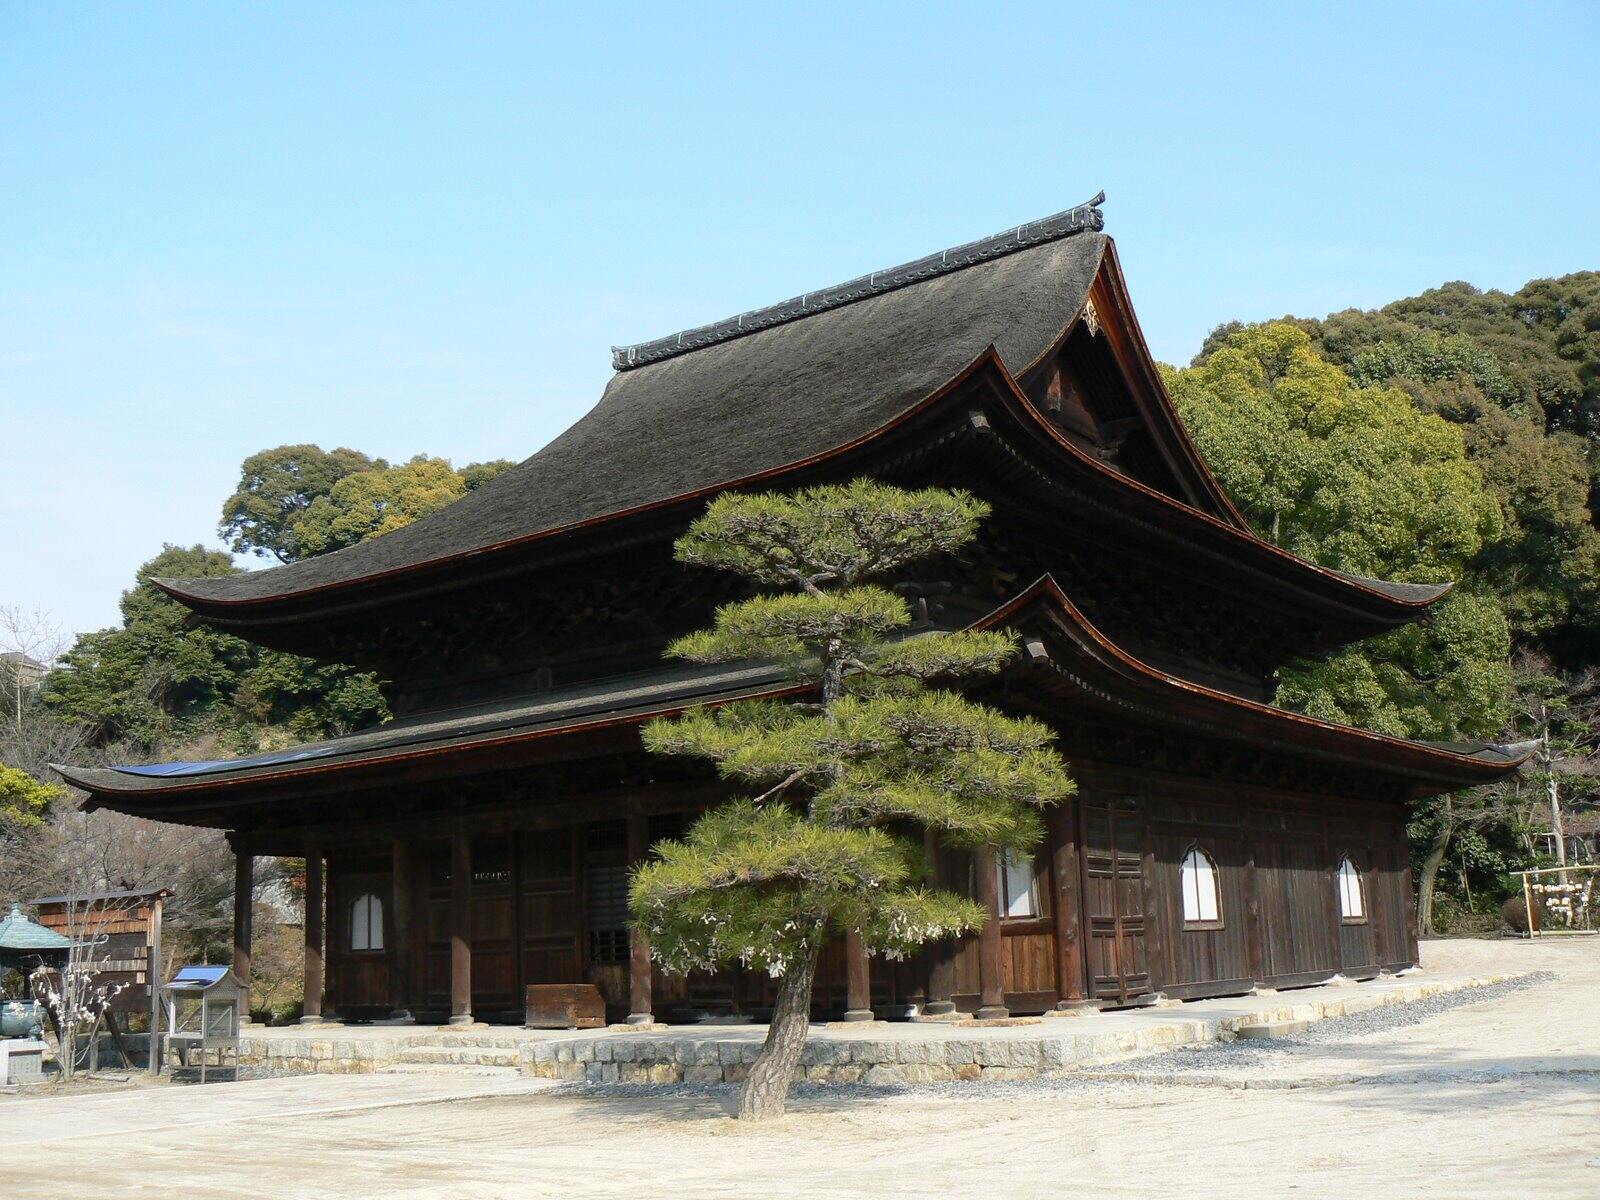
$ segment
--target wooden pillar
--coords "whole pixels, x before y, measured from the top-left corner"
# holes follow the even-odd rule
[[[1059,804],[1051,814],[1053,902],[1057,958],[1058,1009],[1078,1008],[1085,1003],[1085,960],[1081,921],[1082,896],[1074,802],[1068,799]]]
[[[845,954],[847,973],[847,1009],[843,1016],[845,1021],[869,1021],[874,1019],[870,993],[870,965],[866,950],[858,931],[849,930],[845,939]]]
[[[246,996],[245,1011],[240,1014],[243,1020],[248,1021],[248,1001],[252,980],[252,962],[251,957],[253,920],[254,856],[235,845],[235,871],[234,890],[232,972]]]
[[[626,1020],[629,1025],[648,1025],[654,1022],[652,1007],[652,970],[651,951],[648,934],[635,923],[630,922],[630,1010]],[[627,817],[627,853],[630,867],[644,861],[649,852],[647,815],[634,813]]]
[[[393,940],[389,960],[391,1019],[411,1020],[411,995],[414,974],[413,927],[412,857],[410,843],[397,836],[391,843],[392,872],[390,936]]]
[[[322,1023],[324,974],[324,865],[320,846],[307,847],[305,858],[305,904],[304,999],[302,1024]]]
[[[474,1024],[471,1002],[471,893],[472,871],[470,834],[458,832],[452,836],[451,881],[451,1013],[449,1024],[458,1026]]]
[[[954,1000],[956,939],[944,938],[930,944],[927,950],[927,993],[922,1012],[929,1016],[939,1016],[955,1012]],[[943,855],[936,836],[932,831],[926,831],[924,839],[925,851],[931,867],[932,881],[935,885],[946,884],[942,871]]]
[[[987,916],[980,934],[980,1006],[975,1015],[980,1019],[1002,1019],[1010,1015],[1005,1003],[1003,968],[1003,939],[998,904],[996,854],[993,846],[982,846],[975,852],[976,898]]]
[[[152,897],[147,940],[146,980],[149,990],[151,1013],[150,1031],[148,1037],[147,1068],[150,1075],[159,1075],[162,1068],[162,1038],[163,1006],[161,989],[165,981],[162,960],[162,923],[164,896],[159,891]]]

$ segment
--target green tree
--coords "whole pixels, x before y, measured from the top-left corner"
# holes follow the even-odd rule
[[[680,561],[737,572],[759,584],[786,589],[719,608],[712,628],[676,641],[668,654],[703,664],[761,658],[817,685],[816,703],[747,702],[651,723],[644,735],[653,752],[710,758],[725,778],[763,791],[700,817],[681,840],[663,842],[632,878],[630,905],[664,967],[679,972],[739,961],[781,979],[768,1037],[740,1095],[741,1118],[780,1114],[805,1040],[818,954],[826,937],[855,931],[870,952],[899,957],[927,941],[980,926],[985,914],[969,899],[928,887],[926,863],[908,830],[920,826],[954,845],[1029,850],[1043,835],[1039,810],[1073,789],[1049,730],[1035,721],[1011,718],[929,685],[928,680],[996,672],[1014,654],[1013,637],[976,631],[907,637],[912,616],[903,598],[871,582],[925,556],[952,551],[971,540],[988,507],[962,493],[910,492],[861,481],[788,495],[720,496],[676,544]]]
[[[1517,645],[1539,645],[1570,670],[1600,661],[1600,427],[1600,272],[1581,272],[1553,279],[1534,280],[1511,295],[1454,282],[1372,311],[1347,310],[1321,319],[1284,318],[1309,333],[1313,346],[1361,386],[1391,385],[1406,391],[1418,408],[1462,426],[1469,458],[1481,468],[1504,510],[1506,526],[1460,576],[1468,588],[1491,588],[1505,604]],[[1245,326],[1235,321],[1213,330],[1195,364],[1202,365]]]
[[[1399,389],[1358,385],[1316,352],[1305,330],[1282,323],[1238,329],[1213,344],[1200,365],[1167,375],[1174,399],[1199,448],[1232,496],[1262,535],[1316,564],[1359,574],[1416,583],[1460,579],[1471,560],[1502,534],[1501,508],[1467,454],[1461,430],[1435,414],[1420,412]],[[1278,704],[1404,737],[1449,738],[1488,735],[1501,725],[1509,635],[1503,610],[1494,597],[1460,587],[1425,621],[1353,647],[1322,662],[1297,664],[1280,672]]]
[[[40,827],[54,803],[65,795],[65,790],[57,785],[41,783],[26,772],[18,768],[0,764],[0,836],[17,830]]]
[[[235,552],[271,556],[284,563],[326,553],[394,529],[444,507],[497,477],[516,464],[504,459],[471,464],[456,472],[447,460],[420,455],[398,466],[345,447],[328,452],[315,445],[284,445],[257,453],[243,461],[239,484],[225,502],[219,531]]]
[[[465,490],[470,491],[476,490],[518,465],[511,460],[497,459],[478,463],[469,464],[461,469],[459,473]]]
[[[42,700],[55,714],[88,727],[97,743],[124,742],[144,754],[208,730],[232,731],[242,748],[253,749],[262,724],[283,721],[304,737],[349,731],[388,717],[376,679],[343,666],[321,666],[308,659],[267,651],[209,627],[187,625],[188,611],[150,582],[156,578],[194,578],[237,573],[227,552],[169,546],[137,571],[136,585],[121,598],[122,625],[81,635],[42,684]]]
[[[347,476],[334,485],[329,493],[314,500],[296,524],[296,534],[303,553],[309,556],[330,552],[393,531],[456,502],[469,490],[465,474],[455,471],[447,460],[420,455],[399,466],[385,466]],[[481,464],[466,468],[480,484],[493,466]]]
[[[156,577],[204,577],[231,574],[237,570],[226,552],[169,545],[137,571],[135,586],[121,597],[122,625],[80,636],[43,683],[43,700],[55,711],[90,728],[98,742],[125,741],[148,751],[218,710],[230,698],[238,679],[254,662],[254,649],[245,642],[203,626],[190,627],[184,622],[188,612],[150,582]]]
[[[224,503],[219,531],[235,552],[274,557],[284,564],[305,556],[297,529],[300,519],[318,498],[326,497],[339,481],[355,473],[386,468],[386,462],[342,446],[328,453],[315,444],[284,445],[259,452],[243,460],[239,485]]]

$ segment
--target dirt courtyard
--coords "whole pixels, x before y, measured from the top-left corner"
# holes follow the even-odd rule
[[[1432,1197],[1600,1196],[1600,940],[1425,943],[1424,965],[1442,973],[1520,969],[1554,972],[1557,979],[1391,1028],[1362,1030],[1304,1045],[1171,1052],[1172,1072],[1147,1059],[1141,1069],[1165,1074],[1166,1083],[1082,1078],[995,1085],[949,1085],[888,1096],[810,1092],[783,1121],[752,1129],[729,1120],[721,1097],[574,1095],[530,1085],[445,1100],[433,1082],[410,1103],[381,1108],[296,1102],[264,1115],[228,1115],[221,1092],[263,1085],[220,1085],[215,1122],[190,1131],[173,1125],[114,1136],[109,1097],[79,1097],[83,1111],[46,1142],[0,1144],[0,1176],[9,1197],[59,1196],[63,1189],[117,1197],[512,1197],[976,1197],[1017,1200],[1068,1195],[1210,1197],[1249,1195]],[[74,1103],[66,1100],[0,1101],[0,1139],[23,1105]]]

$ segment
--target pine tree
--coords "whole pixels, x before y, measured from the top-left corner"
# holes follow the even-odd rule
[[[1071,793],[1073,784],[1044,724],[1008,717],[929,683],[997,672],[1016,651],[1013,635],[989,631],[917,633],[906,601],[873,581],[926,556],[954,551],[971,540],[989,507],[968,495],[934,490],[910,492],[863,480],[786,495],[720,496],[676,544],[680,561],[734,571],[760,584],[785,589],[721,607],[711,628],[677,640],[667,654],[697,663],[773,660],[816,687],[804,702],[749,701],[653,722],[644,733],[651,751],[710,758],[724,778],[761,790],[703,815],[680,840],[662,842],[631,880],[631,908],[665,970],[680,972],[738,962],[781,979],[767,1039],[741,1093],[741,1119],[780,1115],[806,1038],[817,959],[826,938],[856,931],[868,952],[899,959],[925,942],[977,929],[986,915],[971,899],[930,887],[920,833],[929,829],[947,845],[1029,851],[1043,836],[1040,809]]]

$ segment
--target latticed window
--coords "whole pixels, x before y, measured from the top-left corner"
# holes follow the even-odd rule
[[[1181,863],[1181,885],[1184,923],[1191,925],[1217,924],[1221,922],[1221,913],[1218,872],[1215,862],[1207,852],[1196,846],[1190,848]]]
[[[1340,862],[1337,873],[1341,918],[1348,922],[1360,922],[1366,919],[1364,899],[1364,886],[1360,871],[1346,855]]]
[[[354,951],[380,951],[384,949],[383,912],[383,902],[375,893],[367,892],[358,896],[351,905],[350,933],[350,949]]]
[[[628,910],[627,906],[628,872],[624,865],[590,865],[587,869],[587,922],[589,929],[590,962],[599,965],[613,965],[627,962],[629,957]]]

